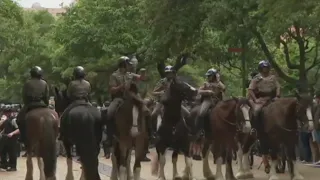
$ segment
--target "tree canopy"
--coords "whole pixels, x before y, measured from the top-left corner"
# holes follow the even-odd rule
[[[201,85],[204,80],[204,75],[208,68],[217,68],[222,75],[222,80],[227,86],[227,95],[240,96],[245,94],[249,74],[256,70],[258,62],[262,60],[268,60],[272,65],[275,73],[281,81],[284,95],[296,88],[300,91],[314,92],[320,90],[320,83],[318,79],[320,67],[319,52],[320,28],[319,10],[320,2],[315,0],[305,1],[286,1],[264,0],[260,1],[246,0],[174,0],[134,0],[130,1],[116,0],[79,0],[77,4],[66,7],[66,13],[58,17],[54,17],[46,11],[25,11],[11,0],[1,0],[0,5],[0,65],[2,69],[0,73],[0,99],[20,102],[20,93],[22,84],[28,77],[29,69],[35,65],[41,66],[45,71],[45,77],[52,86],[64,86],[70,81],[73,67],[80,65],[85,67],[96,98],[101,99],[108,99],[108,84],[109,76],[116,68],[118,58],[124,55],[137,58],[139,62],[139,68],[146,68],[148,72],[150,87],[163,76],[163,69],[167,64],[174,65],[179,69],[179,74],[195,85]],[[238,49],[242,52],[232,52],[231,49]]]

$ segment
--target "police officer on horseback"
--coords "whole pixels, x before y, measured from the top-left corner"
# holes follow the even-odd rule
[[[22,96],[24,105],[22,109],[20,111],[17,117],[17,123],[19,128],[20,134],[20,138],[23,143],[26,143],[25,125],[25,121],[24,119],[27,112],[34,108],[41,107],[48,107],[49,103],[49,87],[47,83],[43,78],[43,72],[42,68],[38,66],[33,66],[35,67],[31,68],[30,73],[31,79],[28,80],[24,85],[22,91]]]
[[[61,122],[61,123],[65,122],[64,119],[71,109],[79,105],[91,105],[90,102],[91,85],[85,78],[86,75],[85,70],[82,66],[78,66],[74,68],[73,75],[74,80],[71,81],[68,86],[67,91],[67,96],[70,101],[70,103],[61,116],[62,121]],[[61,131],[60,135],[60,139],[63,139],[63,131]]]
[[[158,101],[160,101],[160,98],[164,93],[169,86],[170,82],[176,78],[177,78],[176,68],[175,70],[174,66],[168,65],[167,65],[164,70],[165,74],[165,78],[160,79],[156,85],[152,93],[152,95],[156,96]],[[158,102],[157,102],[151,114],[152,119],[154,119],[160,114],[162,107],[162,103]],[[182,105],[181,107],[182,113],[183,116],[185,117],[189,115],[190,113],[188,109]]]
[[[276,99],[280,97],[280,85],[277,79],[274,75],[270,74],[271,64],[267,61],[260,61],[258,65],[258,69],[259,73],[251,80],[249,87],[249,98],[254,105],[254,121],[257,123],[260,110],[271,100]]]
[[[258,138],[260,139],[261,151],[262,151],[264,164],[266,165],[268,161],[266,156],[268,153],[268,148],[266,145],[266,140],[264,139],[265,135],[264,132],[262,119],[259,117],[262,117],[262,111],[261,113],[262,108],[268,105],[271,101],[280,97],[280,85],[277,79],[274,75],[270,74],[271,64],[267,61],[260,61],[258,65],[258,70],[259,72],[251,81],[248,89],[249,99],[254,111],[253,114],[253,127],[258,133]]]
[[[107,117],[107,142],[108,146],[111,146],[112,141],[115,129],[115,127],[114,116],[119,106],[122,104],[125,93],[126,92],[135,99],[139,101],[143,104],[143,100],[139,97],[138,93],[137,89],[131,89],[132,85],[136,80],[140,80],[142,78],[139,74],[132,73],[132,66],[134,63],[126,56],[122,56],[119,60],[118,69],[114,72],[113,73],[110,78],[109,85],[112,101],[109,107],[108,106]],[[145,119],[146,118],[149,110],[148,109],[145,105],[142,106],[144,115]],[[133,92],[133,91],[137,91],[137,92]],[[128,91],[125,90],[130,90]]]
[[[201,97],[201,106],[198,118],[199,125],[202,128],[204,120],[205,117],[208,112],[209,108],[214,105],[219,101],[222,100],[222,94],[225,90],[226,88],[224,84],[220,81],[220,77],[218,72],[215,68],[210,68],[206,73],[207,80],[202,87],[200,87],[198,92]]]

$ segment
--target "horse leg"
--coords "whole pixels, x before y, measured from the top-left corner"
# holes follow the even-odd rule
[[[44,165],[43,159],[41,157],[37,157],[37,161],[40,174],[40,178],[38,179],[42,180],[45,180]]]
[[[127,180],[128,178],[127,164],[128,162],[128,156],[130,156],[132,155],[128,153],[130,152],[128,148],[127,149],[127,144],[124,142],[120,142],[120,159],[119,166],[120,164],[119,170],[119,174],[120,180]]]
[[[165,164],[166,162],[165,151],[167,147],[166,148],[165,142],[160,139],[156,144],[156,155],[152,160],[151,165],[152,163],[152,173],[154,176],[157,172],[158,174],[158,180],[166,180],[164,170]]]
[[[272,149],[271,147],[271,154],[270,152],[272,163],[271,161],[270,176],[269,180],[277,180],[279,179],[277,173],[276,174],[276,169],[278,162],[277,151],[278,153],[278,148],[273,147]]]
[[[86,180],[85,178],[84,167],[83,169],[83,164],[81,162],[81,173],[80,180]]]
[[[193,167],[192,169],[193,163],[193,158],[191,157],[194,155],[190,152],[192,147],[193,147],[193,143],[191,143],[188,139],[185,143],[181,144],[183,148],[183,150],[185,161],[185,168],[183,172],[182,179],[185,180],[193,179],[194,178],[193,173]],[[196,154],[199,155],[199,150],[197,147]]]
[[[237,178],[240,179],[244,179],[247,177],[245,177],[246,175],[244,169],[242,159],[243,161],[243,150],[242,146],[240,142],[238,142],[237,160],[238,166],[238,173],[236,175]]]
[[[233,172],[232,163],[232,148],[228,148],[226,152],[226,169],[225,174],[226,180],[236,180],[236,179]]]
[[[210,168],[208,159],[211,147],[209,143],[210,142],[206,142],[202,151],[202,154],[204,158],[202,159],[203,165],[203,176],[208,180],[214,180],[214,177],[212,172]]]
[[[239,179],[248,179],[253,178],[253,174],[250,169],[249,156],[252,148],[254,144],[254,141],[250,141],[248,138],[244,144],[243,149],[240,143],[238,143],[238,150],[237,155],[238,159],[239,171],[236,176]]]
[[[222,154],[223,154],[221,145],[215,146],[214,144],[214,150],[213,155],[214,153],[214,160],[216,157],[216,180],[224,180],[224,178],[222,172],[222,167],[223,161]]]
[[[304,178],[300,173],[298,170],[297,163],[296,163],[295,146],[293,145],[289,146],[286,146],[287,157],[288,167],[290,167],[289,172],[290,170],[290,174],[291,180],[303,180]]]
[[[134,175],[133,179],[136,180],[140,180],[141,178],[141,162],[145,155],[145,146],[147,145],[145,139],[145,137],[137,137],[135,141],[135,161],[133,169]]]
[[[174,150],[172,154],[172,158],[173,170],[173,175],[172,179],[174,180],[178,180],[182,178],[180,177],[177,169],[178,153],[178,151]]]
[[[112,163],[112,171],[111,175],[110,180],[118,180],[118,168],[119,166],[117,160],[118,159],[117,156],[119,157],[119,143],[117,142],[115,142],[114,147],[112,149],[111,159]]]
[[[133,178],[131,168],[131,159],[132,149],[128,150],[128,155],[126,159],[126,165],[127,175],[127,179],[130,180]],[[135,151],[135,155],[137,152],[138,151]]]
[[[73,165],[72,156],[71,152],[72,144],[66,140],[64,140],[63,143],[65,148],[67,159],[66,158],[67,164],[67,171],[66,180],[74,180],[73,169]]]
[[[26,162],[27,170],[25,180],[33,180],[33,169],[32,154],[32,150],[27,148],[27,158]]]
[[[185,158],[185,171],[184,169],[182,179],[185,180],[193,179],[193,168],[192,170],[193,162],[192,157],[191,157],[189,152],[184,154]]]

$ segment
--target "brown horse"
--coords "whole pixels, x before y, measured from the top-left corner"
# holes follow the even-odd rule
[[[279,150],[281,144],[286,148],[287,161],[291,178],[293,180],[303,179],[298,170],[296,165],[295,146],[298,141],[298,121],[302,124],[306,124],[306,126],[313,127],[313,119],[312,114],[313,100],[311,96],[307,95],[302,95],[296,94],[296,97],[286,97],[278,99],[270,103],[270,104],[263,108],[261,117],[262,127],[258,132],[260,141],[262,143],[270,149],[270,153],[272,161],[270,172],[270,176],[269,180],[277,180],[276,167],[278,162],[277,159],[277,154]]]
[[[39,170],[40,170],[40,180],[57,180],[55,175],[56,171],[56,163],[57,159],[56,154],[56,141],[59,131],[59,119],[57,114],[55,111],[48,108],[41,107],[30,110],[27,114],[25,118],[26,124],[26,135],[27,141],[26,145],[27,157],[27,167],[26,180],[33,180],[33,170],[32,155],[35,150],[35,152],[37,157]]]
[[[246,132],[251,129],[251,125],[249,121],[244,121],[243,118],[239,118],[239,112],[247,112],[246,109],[245,102],[241,99],[235,98],[231,98],[231,99],[218,102],[218,104],[211,110],[210,115],[210,120],[213,137],[213,145],[214,143],[213,152],[216,162],[217,166],[215,179],[220,180],[224,179],[222,173],[221,168],[223,161],[223,156],[225,152],[226,158],[226,167],[225,178],[228,180],[235,180],[232,167],[232,152],[236,150],[236,143],[235,139],[238,130],[242,130]],[[203,161],[207,161],[207,154]],[[208,174],[213,174],[210,172],[205,172]],[[210,169],[205,167],[204,167],[204,169]]]
[[[115,137],[113,143],[113,152],[111,157],[112,161],[113,168],[112,169],[111,180],[117,180],[119,175],[120,180],[129,180],[131,177],[130,163],[131,161],[131,152],[134,147],[135,153],[135,161],[133,169],[134,174],[133,175],[134,180],[140,180],[141,162],[145,155],[145,147],[147,144],[146,140],[148,136],[146,129],[146,124],[143,117],[142,107],[142,102],[137,99],[135,95],[131,93],[137,87],[131,84],[130,92],[128,89],[121,105],[118,109],[114,116],[116,131]]]
[[[224,111],[218,109],[214,110],[224,114],[226,113],[231,115],[227,118],[232,122],[234,121],[230,118],[235,116],[234,120],[238,123],[235,123],[237,130],[236,134],[247,134],[251,131],[251,127],[250,118],[251,117],[250,110],[250,105],[248,99],[244,98],[239,98],[241,99],[234,98],[235,101],[222,101],[217,108],[221,108],[221,105],[227,103],[227,104],[231,103],[230,107],[231,109]],[[201,127],[197,124],[200,122],[195,121],[196,133],[202,135],[204,140],[199,142],[204,142],[202,152],[203,160],[203,176],[207,179],[215,179],[209,166],[208,158],[211,147],[213,143],[213,137],[214,139],[213,132],[216,130],[211,128],[212,108],[208,113],[208,114],[203,125],[205,127]],[[197,105],[190,111],[190,119],[196,119],[200,109],[201,105]],[[235,108],[232,103],[236,102]],[[203,133],[199,133],[199,131],[203,131]],[[235,133],[234,130],[230,132]],[[225,128],[220,126],[219,128]],[[229,129],[224,131],[230,131]],[[230,144],[234,143],[230,141]],[[221,153],[220,155],[222,155],[222,151]],[[220,137],[221,135],[217,136]],[[235,128],[230,128],[233,129]]]

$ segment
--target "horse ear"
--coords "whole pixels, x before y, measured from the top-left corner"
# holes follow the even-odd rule
[[[54,92],[56,97],[60,96],[59,95],[59,89],[56,87],[54,87]]]

